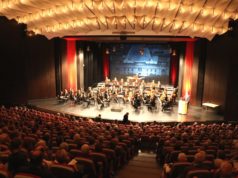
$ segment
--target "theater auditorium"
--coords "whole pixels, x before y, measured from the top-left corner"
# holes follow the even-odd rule
[[[0,0],[0,169],[0,178],[129,178],[133,177],[142,178],[238,178],[238,61],[238,0],[56,0]]]

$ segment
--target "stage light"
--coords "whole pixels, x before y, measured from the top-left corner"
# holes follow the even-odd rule
[[[172,51],[172,56],[176,56],[176,50],[174,48]]]
[[[31,37],[35,35],[35,32],[33,31],[28,31],[26,32],[27,36]]]
[[[116,52],[116,47],[114,46],[113,45],[112,52]]]
[[[89,52],[91,50],[89,45],[88,47],[87,45],[86,51]]]
[[[140,55],[143,56],[144,54],[144,49],[142,47],[139,51]]]
[[[110,54],[108,47],[105,52],[106,54]]]

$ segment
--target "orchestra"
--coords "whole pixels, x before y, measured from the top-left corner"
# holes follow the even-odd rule
[[[95,105],[97,104],[99,109],[103,109],[105,107],[109,106],[111,102],[116,103],[121,103],[125,104],[130,103],[134,107],[136,111],[142,107],[142,105],[147,106],[148,111],[152,111],[157,109],[159,107],[156,105],[160,104],[162,111],[164,111],[168,108],[172,106],[175,102],[177,95],[177,89],[175,88],[169,96],[166,88],[162,88],[159,81],[156,85],[154,80],[151,82],[147,83],[143,80],[137,76],[133,77],[129,77],[125,82],[122,78],[119,82],[116,77],[112,82],[110,79],[106,78],[105,82],[92,89],[90,86],[87,90],[81,89],[74,91],[73,89],[61,91],[58,97],[59,102],[66,102],[69,100],[77,104],[82,104],[86,107],[90,107],[90,104]]]

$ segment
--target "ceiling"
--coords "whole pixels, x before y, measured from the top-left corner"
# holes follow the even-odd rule
[[[10,19],[14,19],[19,23],[23,23],[27,24],[27,30],[32,31],[36,34],[40,34],[44,35],[48,38],[70,36],[103,36],[107,35],[114,36],[122,35],[133,36],[177,36],[202,37],[210,40],[217,34],[225,33],[228,29],[228,23],[230,19],[238,19],[238,0],[0,0],[0,15],[5,16]]]

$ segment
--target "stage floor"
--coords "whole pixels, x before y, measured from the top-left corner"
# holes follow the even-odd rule
[[[56,98],[51,99],[46,99],[32,100],[27,103],[41,109],[43,109],[77,116],[94,118],[100,114],[101,114],[102,119],[115,120],[119,120],[119,121],[123,119],[123,115],[127,112],[129,112],[129,120],[139,122],[154,122],[152,121],[161,122],[192,122],[219,121],[223,121],[223,116],[217,114],[213,111],[209,110],[206,110],[201,107],[195,107],[189,106],[188,113],[185,115],[178,114],[178,109],[176,105],[169,111],[162,112],[160,108],[152,112],[147,110],[147,106],[143,106],[137,113],[135,110],[130,104],[121,104],[111,103],[109,107],[105,107],[104,109],[100,110],[97,106],[91,105],[87,108],[83,107],[83,105],[77,105],[71,104],[69,100],[67,103],[59,104]],[[110,110],[113,108],[117,108],[119,107],[123,108],[121,112],[114,112]]]

